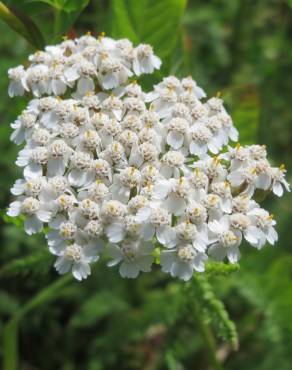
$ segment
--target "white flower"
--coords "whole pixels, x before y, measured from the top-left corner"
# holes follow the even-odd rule
[[[110,194],[109,193],[109,188],[100,180],[96,180],[96,181],[85,187],[80,189],[79,196],[80,200],[81,199],[89,198],[98,203],[108,198]]]
[[[186,209],[185,215],[187,219],[188,220],[197,225],[201,225],[205,223],[208,217],[207,210],[203,205],[193,200],[191,200],[188,205]]]
[[[121,170],[119,174],[115,175],[114,180],[113,178],[113,183],[110,188],[114,199],[123,200],[121,201],[127,202],[131,195],[131,191],[135,191],[135,192],[139,191],[141,183],[141,174],[139,170],[133,167],[127,167]]]
[[[184,177],[180,177],[179,179],[159,180],[154,186],[154,197],[157,199],[165,199],[164,205],[167,210],[172,213],[176,216],[183,214],[186,208],[188,199],[190,195],[190,188],[188,180]]]
[[[78,203],[78,208],[75,215],[76,222],[80,224],[80,226],[83,226],[83,223],[86,223],[88,219],[91,220],[98,219],[98,218],[100,214],[100,209],[99,205],[95,202],[88,198],[84,199]]]
[[[274,245],[278,239],[278,235],[274,227],[276,223],[273,216],[263,209],[259,208],[255,208],[248,212],[248,215],[256,227],[259,234],[259,239],[255,242],[250,242],[250,244],[254,246],[260,250],[265,244],[267,240],[270,244]]]
[[[72,155],[70,159],[70,164],[72,168],[72,169],[68,175],[68,179],[70,184],[77,187],[84,186],[89,179],[90,173],[91,168],[92,170],[93,163],[92,159],[89,153],[76,151]]]
[[[162,244],[166,245],[170,243],[174,239],[175,235],[174,230],[170,227],[171,221],[171,215],[164,208],[156,207],[145,207],[140,209],[137,213],[137,221],[142,223],[143,225],[141,229],[141,236],[144,240],[148,241],[152,239],[155,234],[158,241]]]
[[[149,205],[149,202],[147,198],[141,195],[136,195],[129,200],[128,205],[129,211],[135,213],[140,209],[145,207]]]
[[[177,78],[174,76],[167,76],[169,77],[164,77],[162,81],[156,85],[155,84],[155,89],[158,93],[161,90],[166,89],[164,88],[173,90],[178,93],[182,92],[181,83],[181,81]]]
[[[168,144],[175,150],[180,149],[183,145],[186,140],[186,135],[188,128],[188,121],[182,118],[173,118],[168,124],[169,131],[167,135],[167,140],[166,138],[167,144]]]
[[[224,107],[223,106],[223,100],[217,97],[213,97],[207,100],[207,106],[211,113],[219,113],[226,112]]]
[[[161,61],[158,57],[153,54],[153,50],[151,46],[145,44],[141,44],[134,50],[134,54],[133,69],[134,71],[138,76],[143,73],[152,73],[155,69],[159,69],[161,65]]]
[[[164,118],[168,116],[174,104],[178,103],[178,96],[174,89],[166,88],[162,88],[164,89],[160,89],[152,95],[149,96],[154,99],[155,99],[152,104],[151,106],[157,113],[159,117],[160,118]]]
[[[195,125],[191,127],[191,132],[192,138],[189,149],[191,154],[197,155],[199,157],[203,157],[206,155],[208,150],[210,150],[213,154],[217,154],[219,152],[220,146],[220,142],[217,138],[213,136],[211,131],[205,125],[197,123]]]
[[[107,226],[105,232],[107,236],[109,241],[112,243],[117,243],[122,241],[126,236],[126,235],[130,238],[134,237],[138,237],[140,234],[141,228],[141,224],[134,215],[129,215],[122,219],[115,220]]]
[[[213,182],[211,186],[213,192],[219,196],[220,198],[220,206],[223,212],[227,213],[231,213],[232,209],[232,197],[230,184],[226,181],[222,182]]]
[[[201,119],[207,119],[208,115],[208,109],[203,103],[198,100],[192,104],[192,105],[189,113],[194,122]]]
[[[19,200],[12,202],[9,207],[7,214],[12,217],[16,217],[22,214],[26,216],[24,223],[24,228],[27,234],[31,235],[32,234],[40,232],[43,228],[43,223],[49,223],[51,216],[51,212],[49,209],[48,205],[40,201],[36,198],[32,197],[20,197]]]
[[[114,266],[120,263],[119,272],[122,277],[131,278],[136,278],[139,274],[140,271],[145,272],[149,272],[151,268],[154,258],[151,254],[153,250],[153,245],[149,242],[145,242],[137,240],[129,240],[124,242],[121,246],[114,244],[110,244],[108,250],[109,255],[112,259],[108,264],[108,266]]]
[[[10,138],[12,141],[18,145],[22,143],[25,139],[30,137],[33,131],[34,125],[35,127],[37,117],[37,113],[33,111],[24,110],[22,113],[15,122],[11,124],[11,126],[14,130]]]
[[[217,114],[217,118],[221,121],[223,129],[225,133],[226,134],[225,139],[223,144],[226,145],[228,144],[228,139],[233,140],[231,141],[237,142],[238,140],[239,135],[238,131],[235,126],[234,126],[231,118],[229,114],[226,113],[225,109],[222,110],[224,111]]]
[[[184,164],[186,160],[185,156],[179,151],[169,151],[162,157],[161,162],[162,162],[161,171],[162,175],[166,178],[171,178],[172,176],[176,178],[180,178],[180,171],[183,171],[185,175],[186,174],[188,173],[187,168]]]
[[[235,229],[231,229],[228,217],[222,217],[220,222],[216,221],[209,222],[208,226],[211,233],[209,236],[210,241],[216,242],[210,246],[208,250],[208,253],[215,258],[219,260],[223,260],[227,256],[228,260],[232,263],[237,263],[240,257],[239,246],[241,242],[241,235],[240,231]]]
[[[53,203],[56,209],[56,212],[65,212],[72,211],[72,210],[77,203],[77,201],[74,195],[63,193],[56,198]]]
[[[271,168],[272,184],[272,190],[274,194],[280,197],[282,196],[284,191],[283,188],[284,187],[286,191],[290,192],[290,186],[288,182],[286,181],[285,176],[286,171],[284,165],[281,165],[280,168]]]
[[[136,147],[138,143],[138,136],[135,132],[128,129],[125,129],[120,133],[118,137],[118,141],[122,144],[125,149],[126,156],[127,155],[129,155],[133,147]]]
[[[34,96],[39,97],[48,92],[49,85],[48,82],[48,75],[49,71],[47,66],[43,64],[40,64],[33,67],[30,67],[26,72],[26,76],[25,81],[23,81],[24,86],[26,90],[31,90]]]
[[[183,88],[195,94],[198,99],[201,99],[206,97],[206,94],[203,89],[198,86],[196,82],[196,81],[193,80],[192,77],[188,77],[183,79],[182,78],[181,84]]]
[[[60,60],[60,63],[54,62],[56,63],[52,65],[53,68],[49,70],[48,92],[48,94],[52,94],[56,96],[62,95],[66,92],[67,88],[67,86],[64,74],[64,66]]]
[[[72,66],[65,70],[64,75],[67,84],[72,85],[78,80],[77,87],[77,94],[81,96],[85,95],[89,91],[94,91],[94,79],[97,75],[96,69],[93,63],[89,62],[85,59],[80,58],[77,63],[72,65]]]
[[[47,239],[49,248],[52,253],[54,253],[59,250],[64,248],[67,244],[66,241],[74,240],[75,237],[77,232],[77,225],[76,225],[70,221],[63,221],[58,224],[58,230],[53,230],[47,233],[46,237]],[[56,223],[54,226],[57,227]]]
[[[250,153],[248,148],[244,147],[239,144],[237,144],[235,148],[229,147],[227,152],[222,154],[220,157],[227,160],[231,160],[231,165],[230,167],[232,171],[236,171],[236,170],[244,168],[248,166],[250,157]]]
[[[124,87],[120,87],[120,88],[116,90],[118,96],[121,97],[121,96],[126,95],[129,97],[139,98],[139,99],[143,101],[146,99],[146,95],[143,91],[141,87],[137,82],[138,81],[133,81],[133,82]]]
[[[240,169],[230,173],[227,178],[233,187],[239,187],[243,185],[244,187],[244,194],[251,196],[253,195],[256,188],[256,184],[258,175],[255,167],[254,166],[250,166],[248,167],[241,170],[242,169]]]
[[[155,145],[152,144],[147,142],[144,142],[144,143],[138,146],[133,147],[133,148],[130,155],[129,161],[131,165],[136,165],[134,166],[140,167],[145,163],[155,163],[158,158],[158,151]]]
[[[26,73],[23,66],[17,66],[19,67],[11,68],[8,71],[8,75],[11,81],[10,82],[8,90],[8,95],[11,97],[17,96],[21,96],[23,95],[26,88],[26,86],[24,83]]]
[[[239,213],[235,213],[230,216],[230,224],[233,229],[235,229],[240,230],[247,241],[252,245],[257,245],[259,240],[262,236],[260,232],[255,225],[253,225],[251,220],[247,215]]]
[[[186,281],[190,279],[195,271],[199,272],[203,272],[205,269],[204,264],[207,259],[207,254],[197,252],[192,245],[188,244],[183,244],[174,249],[162,251],[160,258],[162,271],[169,273],[174,277],[178,277],[183,280]]]
[[[43,147],[37,147],[33,149],[28,149],[24,148],[24,149],[20,151],[17,159],[16,164],[21,167],[24,167],[24,178],[29,179],[35,177],[39,177],[43,175],[43,166],[47,164],[48,160],[48,152],[47,148]]]
[[[99,157],[108,161],[109,164],[116,169],[124,168],[127,164],[127,162],[124,147],[117,141],[113,141],[111,144],[107,145],[106,149],[103,152],[99,153]]]
[[[33,196],[35,197],[39,195],[46,186],[47,184],[46,177],[36,177],[29,180],[21,179],[16,180],[15,184],[14,185],[11,189],[11,193],[16,196],[25,194],[26,195]]]
[[[110,165],[106,160],[100,159],[98,159],[94,161],[93,166],[93,170],[95,174],[96,179],[99,180],[107,180],[111,182],[112,180],[112,170]]]
[[[267,155],[266,146],[264,145],[252,145],[249,147],[249,151],[251,159],[255,161],[259,161],[263,159],[266,159]]]
[[[199,252],[205,252],[207,248],[207,246],[209,242],[207,232],[207,227],[197,226],[196,225],[187,220],[178,224],[175,228],[176,235],[175,244],[175,245],[183,243],[189,243]]]
[[[214,181],[225,181],[227,176],[227,170],[226,166],[222,165],[220,158],[216,157],[212,158],[207,158],[203,160],[199,160],[198,162],[194,162],[194,164],[189,166],[192,167],[197,168],[204,172],[208,177],[208,178],[213,180]]]
[[[103,226],[101,222],[98,220],[90,220],[86,225],[84,229],[85,232],[89,238],[93,239],[100,244],[104,244],[100,241],[102,240],[98,237],[102,236],[104,229],[103,231]]]
[[[103,88],[107,89],[111,89],[119,86],[126,82],[128,78],[132,76],[132,72],[121,63],[117,60],[112,59],[106,56],[102,61],[99,67],[99,71],[98,78],[100,83]]]
[[[96,253],[96,249],[90,245],[91,246],[81,246],[75,243],[59,249],[54,249],[53,253],[58,256],[58,257],[54,265],[57,271],[61,274],[65,274],[72,269],[72,273],[75,278],[80,281],[83,279],[87,278],[87,276],[91,274],[90,263],[97,261],[99,257]]]
[[[65,141],[59,139],[54,141],[53,141],[48,148],[48,153],[47,174],[50,176],[62,176],[64,173],[69,160],[70,156],[73,151],[66,143]]]
[[[61,176],[56,176],[48,179],[47,183],[44,185],[40,194],[40,199],[44,201],[49,203],[56,200],[59,196],[66,192],[69,194],[72,194],[72,189],[70,189],[69,184],[67,177]],[[36,180],[34,179],[33,179],[29,181]]]
[[[120,201],[114,200],[108,200],[110,201],[105,201],[102,206],[102,215],[111,221],[114,220],[118,220],[122,218],[126,215],[127,211],[125,204],[121,203]]]
[[[209,179],[207,175],[198,168],[195,168],[194,172],[189,175],[189,180],[192,186],[194,195],[195,197],[199,198],[201,190],[207,191],[209,183]]]

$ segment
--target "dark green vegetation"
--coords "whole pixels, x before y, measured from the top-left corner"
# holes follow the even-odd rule
[[[280,199],[267,198],[263,205],[275,214],[280,239],[275,247],[266,247],[260,252],[246,246],[242,247],[242,259],[238,272],[222,266],[209,265],[207,274],[196,278],[189,284],[182,283],[156,271],[132,281],[120,279],[116,270],[105,269],[101,263],[97,263],[92,276],[83,283],[74,282],[70,277],[59,277],[54,270],[43,237],[29,237],[16,225],[1,217],[0,290],[1,340],[0,355],[5,362],[5,370],[49,370],[53,369],[68,370],[126,370],[185,369],[290,370],[292,362],[292,281],[291,230],[292,197],[289,193]],[[190,0],[185,9],[185,0],[125,0],[99,1],[45,0],[41,1],[7,0],[5,4],[12,5],[32,18],[42,31],[42,36],[32,28],[27,38],[35,45],[59,41],[66,31],[72,36],[91,30],[95,35],[104,30],[113,37],[128,36],[133,42],[150,42],[164,62],[162,70],[153,77],[143,77],[145,87],[167,74],[174,73],[180,77],[191,74],[210,95],[220,91],[240,131],[242,143],[256,142],[267,145],[271,160],[276,164],[284,163],[292,175],[292,47],[292,0]],[[17,148],[9,142],[10,124],[25,105],[25,98],[8,99],[6,70],[23,62],[34,48],[1,21],[0,26],[0,86],[1,90],[0,109],[1,114],[0,137],[1,192],[0,197],[2,217],[10,199],[9,188],[20,173],[14,163]],[[237,326],[238,342],[233,324],[228,318],[227,312]]]

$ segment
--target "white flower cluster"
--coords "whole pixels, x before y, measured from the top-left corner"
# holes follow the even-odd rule
[[[76,279],[81,280],[90,274],[90,265],[104,254],[109,261],[108,266],[118,265],[122,277],[136,278],[140,272],[150,272],[153,263],[160,263],[162,271],[185,280],[190,279],[194,271],[203,272],[208,256],[222,261],[226,257],[232,264],[240,259],[239,247],[243,238],[251,245],[259,249],[267,243],[274,244],[277,238],[273,216],[259,206],[252,196],[259,191],[272,191],[280,197],[285,187],[289,192],[289,186],[285,179],[285,168],[272,168],[267,160],[265,147],[258,145],[246,146],[228,145],[229,141],[237,142],[238,134],[219,97],[207,99],[205,93],[191,77],[180,80],[173,76],[165,78],[150,93],[145,93],[136,81],[128,80],[133,74],[150,73],[160,66],[160,61],[147,44],[134,48],[128,40],[114,40],[102,36],[97,39],[87,35],[75,40],[66,40],[59,45],[47,47],[44,52],[38,52],[30,57],[31,64],[26,70],[21,66],[10,70],[9,95],[14,96],[30,90],[35,97],[12,125],[14,131],[10,139],[19,145],[25,143],[15,163],[23,169],[23,178],[16,181],[11,191],[18,198],[9,206],[8,215],[13,216],[25,215],[24,228],[28,234],[38,233],[48,224],[47,240],[50,252],[57,256],[55,267],[62,274],[71,270]],[[71,95],[63,99],[59,98],[69,87]]]
[[[161,62],[159,58],[153,54],[151,45],[142,44],[135,48],[129,40],[123,39],[116,41],[103,35],[97,39],[93,37],[89,34],[74,40],[65,40],[61,44],[54,46],[47,46],[44,51],[38,51],[29,57],[31,64],[25,71],[24,66],[19,66],[8,70],[8,74],[11,81],[8,91],[10,97],[19,95],[23,95],[25,91],[30,92],[36,97],[40,97],[45,94],[62,95],[69,89],[73,89],[77,83],[77,94],[79,97],[88,92],[93,92],[97,82],[102,90],[106,90],[115,88],[127,82],[134,74],[138,76],[144,73],[151,73],[156,69],[160,68]]]

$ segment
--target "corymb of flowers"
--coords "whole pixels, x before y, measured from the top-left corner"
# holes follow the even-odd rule
[[[91,272],[90,265],[104,255],[109,267],[118,265],[121,277],[135,278],[142,272],[150,272],[153,264],[159,264],[162,271],[186,281],[196,272],[203,272],[208,258],[236,263],[240,258],[240,246],[243,240],[259,250],[267,243],[274,245],[278,238],[273,217],[252,198],[259,192],[273,192],[277,197],[290,190],[285,178],[285,166],[272,167],[268,161],[265,145],[241,146],[238,142],[238,133],[220,98],[207,98],[205,93],[190,76],[181,80],[173,76],[166,77],[149,92],[144,92],[134,77],[151,73],[160,68],[161,62],[150,45],[140,44],[135,48],[128,39],[114,40],[103,35],[97,38],[87,34],[75,40],[65,40],[58,45],[45,47],[45,51],[39,51],[29,57],[30,67],[19,66],[8,71],[10,80],[9,93],[10,97],[31,93],[33,98],[11,126],[14,130],[10,138],[16,145],[24,145],[15,163],[23,169],[23,178],[17,180],[10,191],[17,197],[9,206],[8,216],[24,218],[24,230],[30,235],[45,230],[49,251],[56,256],[55,268],[61,274],[71,271],[77,280],[85,279]]]

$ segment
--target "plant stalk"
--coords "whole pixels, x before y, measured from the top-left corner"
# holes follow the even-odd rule
[[[193,299],[192,305],[196,323],[199,330],[206,345],[206,349],[208,354],[208,358],[213,369],[214,370],[224,370],[224,369],[218,359],[216,353],[216,343],[213,335],[209,327],[206,323],[200,311],[200,309],[195,301],[195,299]]]
[[[44,43],[43,37],[40,31],[29,17],[23,14],[21,14],[17,11],[10,10],[1,0],[0,2],[0,18],[11,28],[24,38],[33,46],[37,49],[42,48]]]
[[[18,327],[21,321],[26,314],[35,308],[42,304],[47,303],[59,297],[63,287],[67,284],[72,280],[72,276],[69,274],[65,276],[60,278],[56,281],[41,291],[18,310],[12,318],[4,325],[3,336],[3,370],[17,370],[19,365],[18,362]]]

